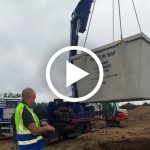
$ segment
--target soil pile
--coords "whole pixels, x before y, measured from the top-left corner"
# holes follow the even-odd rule
[[[132,110],[128,111],[129,115],[129,119],[128,124],[130,126],[145,126],[150,125],[150,106],[140,106]]]

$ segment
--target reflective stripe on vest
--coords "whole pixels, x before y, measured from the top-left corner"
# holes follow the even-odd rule
[[[17,131],[17,134],[23,135],[24,134],[31,134],[30,130],[25,130],[27,131]]]
[[[18,141],[18,144],[21,145],[29,145],[30,144],[37,143],[38,140],[42,140],[44,138],[41,136],[39,136],[35,139],[24,141]]]
[[[36,136],[32,135],[29,129],[24,126],[22,116],[23,110],[25,106],[31,114],[34,120],[36,127],[40,127],[39,120],[35,113],[33,112],[31,108],[30,108],[24,104],[23,103],[19,103],[15,111],[15,120],[17,135],[17,139],[19,147],[19,150],[21,149],[22,150],[30,149],[34,150],[35,148],[35,150],[40,149],[44,146],[44,141],[42,136]]]

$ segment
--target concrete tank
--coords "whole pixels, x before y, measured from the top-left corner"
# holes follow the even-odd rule
[[[110,101],[120,101],[145,100],[150,99],[150,39],[145,34],[142,33],[129,37],[121,41],[118,41],[92,50],[100,59],[103,65],[104,71],[104,78],[102,86],[98,92],[91,99],[87,100],[87,102]],[[95,61],[88,55],[84,54],[80,54],[73,57],[72,58],[74,64],[79,67],[90,73],[90,75],[83,79],[77,82],[77,85],[79,96],[83,96],[90,92],[95,86],[97,82],[99,73]]]

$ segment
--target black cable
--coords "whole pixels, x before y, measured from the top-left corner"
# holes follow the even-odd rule
[[[112,0],[112,39],[114,43],[114,0]]]
[[[136,9],[135,5],[134,0],[132,0],[132,2],[134,9],[137,20],[140,32],[142,32],[139,20]]]
[[[95,3],[93,5],[93,9],[92,10],[90,19],[89,24],[87,31],[87,32],[84,43],[84,47],[85,47],[87,40],[88,36],[91,23],[92,19],[95,6],[96,0],[92,2]]]
[[[120,4],[120,0],[118,0],[118,5],[119,11],[119,15],[120,27],[120,33],[121,35],[120,34],[121,39],[123,39],[122,32],[122,24],[121,15]]]

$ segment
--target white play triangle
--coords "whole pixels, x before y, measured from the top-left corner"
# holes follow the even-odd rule
[[[83,70],[67,61],[66,62],[66,87],[67,87],[83,78],[87,76],[88,74],[89,76],[89,73]]]

